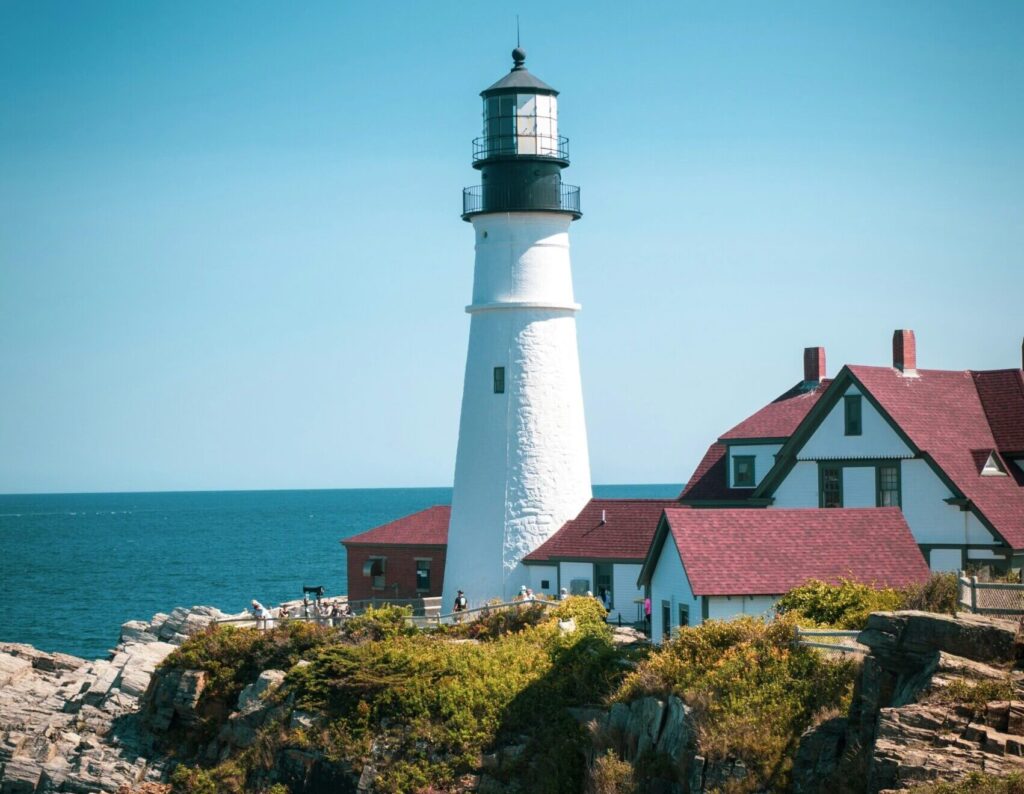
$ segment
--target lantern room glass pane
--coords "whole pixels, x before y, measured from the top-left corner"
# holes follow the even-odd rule
[[[557,122],[557,106],[555,97],[535,94],[510,94],[484,99],[484,132],[487,156],[506,154],[540,155],[555,156],[559,154]]]

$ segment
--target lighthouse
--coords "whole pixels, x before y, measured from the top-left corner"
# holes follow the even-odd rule
[[[525,51],[515,48],[511,71],[483,92],[483,135],[473,141],[473,165],[480,173],[480,184],[463,190],[463,219],[474,226],[475,259],[468,346],[443,590],[444,608],[450,607],[461,588],[472,606],[496,597],[509,600],[528,581],[521,559],[577,514],[592,496],[575,320],[579,307],[573,295],[569,245],[569,225],[580,218],[579,188],[562,182],[561,173],[569,164],[568,139],[558,134],[557,91],[527,71]]]

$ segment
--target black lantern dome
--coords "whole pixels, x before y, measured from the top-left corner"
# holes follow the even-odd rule
[[[561,170],[569,165],[568,139],[558,134],[557,111],[557,90],[535,77],[525,66],[526,52],[518,47],[512,51],[513,66],[509,73],[480,93],[483,100],[483,135],[473,141],[473,166],[481,171],[482,184],[464,189],[463,218],[468,221],[473,215],[491,212],[526,211],[568,212],[577,220],[581,215],[579,208],[579,188],[561,183]]]

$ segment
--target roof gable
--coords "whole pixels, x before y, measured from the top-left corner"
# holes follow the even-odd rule
[[[665,514],[666,536],[676,544],[694,595],[779,595],[812,578],[834,583],[846,578],[877,586],[904,587],[927,580],[930,571],[899,508],[793,509],[772,509],[756,511],[737,509],[702,510],[667,508]]]
[[[893,368],[852,365],[843,368],[824,395],[779,452],[779,463],[754,491],[757,497],[770,496],[789,472],[803,447],[850,384],[854,384],[915,455],[925,459],[954,495],[967,499],[983,523],[1013,548],[1024,548],[1024,488],[1017,477],[982,476],[974,453],[978,450],[992,450],[998,447],[976,384],[978,375],[983,380],[992,373],[918,369],[912,378]],[[1009,400],[999,414],[1000,421],[1009,426],[1019,410],[1016,422],[1024,424],[1024,402]],[[1003,438],[1015,438],[1009,431],[1005,431]],[[1001,395],[1006,382],[999,381]]]
[[[898,458],[912,457],[914,452],[889,419],[852,381],[836,387],[835,393],[829,395],[827,406],[822,408],[822,415],[804,439],[797,454],[800,460]],[[846,435],[846,397],[853,401],[860,397],[860,432],[855,435]]]

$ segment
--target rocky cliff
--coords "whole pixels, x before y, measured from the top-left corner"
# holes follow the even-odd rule
[[[24,644],[0,643],[0,793],[11,794],[112,791],[163,778],[164,770],[160,759],[148,757],[150,744],[147,732],[141,729],[136,718],[140,696],[146,691],[155,668],[177,645],[215,620],[228,617],[212,607],[196,607],[155,615],[151,621],[131,621],[123,625],[119,642],[108,659],[90,661],[59,653],[44,653]]]
[[[848,715],[827,721],[803,735],[793,772],[793,790],[801,794],[842,791],[879,792],[937,780],[954,781],[974,771],[998,775],[1024,770],[1024,675],[1017,670],[1018,628],[1015,622],[967,615],[957,617],[912,611],[872,614],[858,641],[869,648]]]

